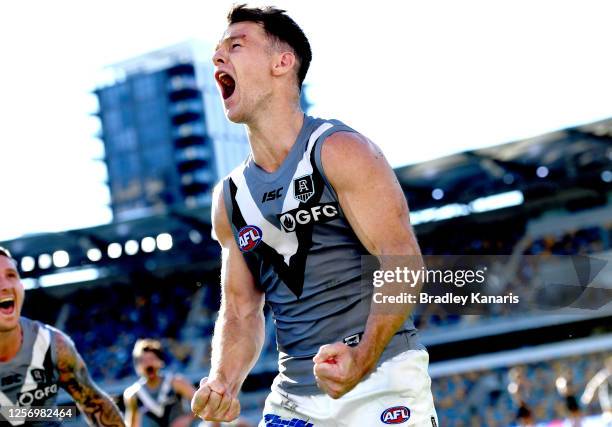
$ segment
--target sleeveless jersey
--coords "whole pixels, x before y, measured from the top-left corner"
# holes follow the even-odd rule
[[[286,158],[276,171],[268,173],[255,164],[251,156],[223,180],[224,203],[236,241],[253,276],[265,294],[266,303],[270,306],[275,321],[277,344],[279,352],[279,374],[275,380],[275,386],[286,392],[301,395],[321,393],[314,379],[312,358],[322,345],[343,341],[348,344],[356,344],[364,331],[371,304],[372,286],[361,286],[361,255],[368,255],[344,215],[334,190],[327,180],[321,164],[321,146],[326,137],[338,131],[356,132],[339,121],[316,119],[305,115],[303,126]],[[421,348],[412,320],[408,319],[387,347],[378,363],[409,349]]]
[[[50,408],[54,408],[59,388],[59,373],[56,366],[55,342],[53,338],[56,329],[39,322],[21,316],[20,321],[23,334],[23,339],[21,347],[17,354],[9,361],[0,363],[0,407],[29,407],[34,406]],[[18,426],[59,426],[60,422],[42,422],[8,421],[0,415],[0,424]]]
[[[172,386],[173,375],[168,374],[160,376],[162,379],[160,385],[154,389],[149,388],[146,383],[146,379],[140,379],[130,387],[132,393],[134,393],[137,401],[137,405],[141,421],[141,427],[156,427],[169,426],[178,417],[185,414],[182,407],[182,402],[180,397],[174,390]]]

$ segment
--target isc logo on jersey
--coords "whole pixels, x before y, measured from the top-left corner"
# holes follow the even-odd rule
[[[387,409],[382,413],[380,418],[383,423],[388,424],[400,424],[405,422],[410,419],[410,409],[404,406],[396,406]]]
[[[241,228],[238,233],[238,239],[239,247],[241,251],[246,252],[253,250],[262,240],[262,232],[260,228],[256,226],[252,225],[248,225]]]
[[[339,215],[339,211],[336,203],[329,203],[327,204],[321,204],[306,208],[293,209],[278,216],[282,229],[287,232],[294,232],[298,226],[303,226],[311,223],[326,222],[338,217]]]

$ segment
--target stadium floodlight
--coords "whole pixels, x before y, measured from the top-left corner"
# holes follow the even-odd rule
[[[46,253],[44,253],[38,256],[38,264],[41,269],[47,269],[51,267],[52,263],[52,256]]]
[[[129,240],[125,243],[124,247],[125,253],[128,255],[134,255],[138,252],[139,248],[139,243],[135,240]]]
[[[110,244],[107,249],[107,253],[109,257],[109,258],[114,259],[118,258],[122,255],[123,249],[121,244],[115,242]]]
[[[495,194],[490,196],[482,197],[474,200],[469,204],[471,211],[477,213],[490,211],[520,205],[524,202],[524,194],[520,191],[517,190],[508,192]]]
[[[25,256],[20,260],[21,270],[25,272],[29,272],[33,270],[35,267],[36,262],[34,258],[30,256]]]
[[[166,251],[171,249],[173,245],[172,236],[168,233],[162,233],[157,236],[156,241],[158,249],[162,251]]]
[[[608,183],[612,182],[612,171],[608,170],[604,170],[601,174],[601,178],[604,182]]]
[[[63,250],[58,250],[53,253],[52,257],[53,263],[57,268],[61,268],[65,267],[69,264],[70,260],[69,253]]]
[[[545,166],[539,166],[536,171],[536,175],[540,178],[544,178],[548,176],[549,172],[549,169]]]
[[[150,253],[154,251],[156,247],[156,242],[154,238],[152,237],[146,237],[142,239],[141,243],[141,247],[142,251],[146,253]]]
[[[80,269],[44,275],[39,278],[40,287],[49,287],[65,285],[73,283],[81,283],[97,279],[100,275],[97,268],[86,268],[84,269]]]
[[[87,256],[90,261],[95,262],[99,262],[102,257],[102,252],[97,248],[90,248],[87,252]]]
[[[38,287],[38,280],[33,278],[22,278],[21,281],[23,285],[25,290],[27,290],[34,289]]]
[[[436,200],[441,200],[444,196],[444,192],[443,190],[439,188],[435,188],[432,192],[432,198]]]
[[[190,239],[194,244],[198,244],[202,242],[203,238],[200,232],[194,229],[191,229],[188,234]]]

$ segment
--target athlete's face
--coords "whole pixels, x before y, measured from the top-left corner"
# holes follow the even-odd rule
[[[163,368],[163,361],[160,360],[155,353],[148,351],[144,351],[138,360],[136,367],[137,372],[140,376],[152,379],[158,376],[159,370]]]
[[[11,259],[0,255],[0,332],[7,332],[12,330],[18,326],[22,307],[24,299],[24,288],[14,263]]]
[[[237,123],[243,123],[248,122],[253,113],[271,99],[272,90],[272,73],[274,54],[270,39],[261,25],[251,22],[243,22],[229,25],[216,49],[213,59],[215,67],[215,76],[224,104],[228,119]]]

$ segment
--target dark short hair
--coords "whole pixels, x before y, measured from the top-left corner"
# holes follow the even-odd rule
[[[134,362],[137,362],[142,356],[146,352],[150,352],[156,355],[160,360],[164,361],[164,355],[161,342],[157,340],[153,339],[146,338],[144,339],[140,339],[136,341],[132,354]]]
[[[243,4],[234,5],[228,14],[227,19],[230,25],[235,23],[244,22],[254,22],[262,25],[267,34],[278,41],[288,44],[293,50],[298,60],[298,69],[297,73],[298,87],[301,91],[302,84],[309,68],[312,57],[312,51],[308,40],[304,33],[294,20],[287,15],[285,10],[280,9],[270,6],[259,8],[250,8]]]

